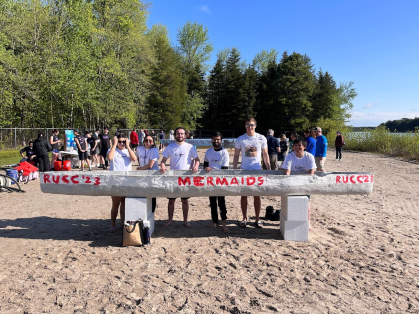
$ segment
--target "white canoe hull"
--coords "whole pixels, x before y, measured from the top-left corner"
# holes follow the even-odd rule
[[[214,196],[273,196],[296,195],[313,195],[317,194],[330,195],[353,194],[368,194],[372,192],[373,188],[374,177],[372,173],[362,173],[334,172],[330,173],[316,172],[315,175],[301,174],[283,175],[283,171],[272,171],[214,170],[209,173],[203,170],[197,173],[190,171],[169,171],[162,175],[159,171],[125,171],[121,172],[101,171],[67,171],[42,173],[40,177],[41,190],[45,193],[76,195],[101,196],[161,197],[191,197]]]

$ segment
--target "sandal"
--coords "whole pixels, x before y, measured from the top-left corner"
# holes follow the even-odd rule
[[[259,220],[260,221],[256,221],[256,227],[259,228],[263,228],[263,222]]]
[[[240,222],[239,225],[241,228],[246,228],[247,222],[248,221],[244,220]]]

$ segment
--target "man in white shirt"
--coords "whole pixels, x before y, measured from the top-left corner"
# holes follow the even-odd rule
[[[165,163],[170,157],[170,170],[190,170],[192,165],[192,172],[198,172],[199,162],[198,154],[192,144],[185,143],[185,128],[179,126],[175,131],[175,143],[169,144],[162,154],[163,157],[160,163],[160,172],[165,174],[166,170]],[[189,207],[188,198],[181,198],[184,222],[184,227],[190,228],[191,226],[188,222],[188,211]],[[170,226],[173,222],[174,206],[176,198],[169,198],[168,207],[168,213],[169,219],[163,226],[165,227]]]
[[[311,175],[313,175],[316,168],[316,164],[314,156],[310,153],[304,151],[306,146],[306,141],[301,139],[296,139],[293,144],[293,152],[287,155],[283,164],[282,168],[286,170],[286,175],[290,175],[292,171],[296,172],[297,171],[304,171]],[[308,212],[309,230],[312,230],[310,222],[310,202],[308,205]],[[307,196],[310,201],[310,195],[307,195]]]
[[[207,150],[205,154],[204,163],[204,168],[208,173],[213,169],[228,169],[229,165],[229,155],[228,151],[221,146],[222,138],[222,134],[219,132],[214,132],[212,136],[212,143],[213,147]],[[220,213],[222,221],[222,228],[224,232],[228,232],[228,228],[226,227],[227,211],[225,203],[225,196],[209,196],[210,203],[212,220],[210,227],[218,226],[219,222],[218,220],[217,203],[218,199],[218,206],[220,209]]]
[[[248,118],[245,123],[246,133],[237,138],[235,145],[235,151],[233,164],[233,168],[237,169],[240,152],[242,155],[241,165],[240,169],[249,170],[261,170],[261,154],[267,169],[270,169],[270,162],[267,149],[267,139],[262,135],[255,132],[257,124],[255,118]],[[254,196],[255,218],[256,227],[261,228],[263,227],[263,223],[259,219],[261,204],[260,196]],[[243,216],[243,220],[240,223],[240,227],[246,227],[248,221],[247,216],[247,196],[241,196],[241,207]]]

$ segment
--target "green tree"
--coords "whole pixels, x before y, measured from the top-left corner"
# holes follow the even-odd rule
[[[208,29],[203,26],[203,25],[196,22],[192,22],[188,21],[185,25],[178,29],[177,38],[179,45],[178,49],[183,58],[184,58],[188,68],[194,68],[198,66],[203,69],[204,73],[208,69],[207,65],[204,63],[211,59],[210,58],[211,52],[213,51],[213,47],[209,40]]]
[[[188,99],[186,80],[183,76],[182,71],[182,61],[180,56],[170,45],[166,29],[163,26],[153,27],[150,35],[154,41],[154,48],[157,61],[152,70],[151,79],[151,90],[148,101],[147,115],[152,126],[160,128],[174,128],[180,125],[183,118],[190,117],[191,113],[188,110],[184,112]],[[194,104],[194,100],[190,99],[190,105]]]
[[[300,131],[310,126],[309,116],[312,109],[311,98],[315,85],[313,70],[313,66],[310,59],[307,55],[303,55],[294,52],[292,55],[284,55],[278,67],[279,107],[279,114],[284,114],[288,119],[285,125],[289,130],[295,130]]]

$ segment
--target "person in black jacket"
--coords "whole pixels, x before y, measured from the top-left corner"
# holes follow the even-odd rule
[[[25,162],[34,161],[36,164],[36,157],[33,145],[33,141],[29,141],[29,146],[25,147],[24,148],[20,150],[20,153],[22,157],[23,158],[19,161],[22,162],[27,161]],[[26,153],[26,156],[23,154]]]
[[[52,150],[52,148],[49,142],[44,138],[44,134],[43,133],[39,133],[37,138],[34,142],[34,148],[35,154],[37,157],[39,165],[39,171],[42,172],[48,171],[50,170],[49,165],[49,157],[48,153]]]

